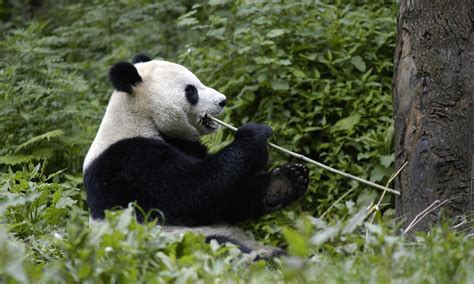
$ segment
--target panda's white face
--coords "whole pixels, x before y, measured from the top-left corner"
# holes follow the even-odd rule
[[[189,140],[195,140],[201,135],[211,133],[219,127],[216,123],[208,119],[204,118],[204,114],[217,115],[222,113],[226,100],[225,96],[212,88],[205,86],[194,74],[184,67],[180,65],[164,61],[153,60],[146,62],[134,64],[142,81],[133,88],[133,93],[128,95],[133,96],[136,100],[137,106],[136,111],[147,111],[158,129],[168,135],[179,138]]]
[[[218,126],[215,122],[204,118],[204,114],[217,115],[222,113],[225,102],[225,96],[213,89],[202,84],[196,76],[183,66],[165,61],[148,60],[134,65],[127,62],[118,62],[111,68],[109,76],[115,89],[110,100],[105,114],[97,134],[89,150],[84,162],[84,170],[97,157],[111,145],[123,139],[138,137],[161,139],[163,134],[173,137],[195,142],[202,135],[210,133],[216,130]]]

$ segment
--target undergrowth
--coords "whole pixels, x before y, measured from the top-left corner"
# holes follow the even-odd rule
[[[206,244],[203,236],[190,234],[175,235],[165,232],[154,222],[140,224],[135,220],[133,207],[108,213],[105,221],[90,224],[81,193],[73,181],[63,173],[46,176],[39,165],[28,169],[2,174],[0,180],[0,280],[9,283],[117,283],[156,283],[175,282],[179,283],[238,282],[265,283],[272,281],[278,283],[329,283],[366,282],[441,283],[465,282],[473,279],[474,253],[474,242],[465,234],[457,234],[446,227],[436,227],[431,233],[408,238],[395,234],[396,226],[379,218],[374,224],[367,221],[367,207],[345,204],[351,208],[347,217],[334,222],[306,215],[295,216],[293,223],[279,228],[288,246],[287,250],[289,255],[273,261],[252,261],[253,255],[241,254],[238,249],[230,245]]]
[[[441,225],[429,233],[406,237],[399,234],[400,221],[394,218],[392,196],[386,195],[374,220],[367,216],[367,207],[380,199],[380,192],[316,168],[311,168],[311,186],[304,198],[291,207],[242,226],[262,242],[288,249],[289,256],[269,262],[251,260],[252,256],[240,254],[236,247],[205,243],[202,236],[189,234],[177,236],[166,233],[155,223],[137,224],[132,207],[109,213],[103,223],[89,224],[82,179],[82,161],[98,127],[112,89],[107,78],[107,70],[118,60],[130,60],[137,53],[180,63],[192,70],[204,83],[227,95],[229,107],[221,118],[238,126],[250,120],[268,124],[274,128],[272,142],[344,171],[383,184],[393,172],[391,85],[393,53],[395,40],[396,3],[375,1],[189,1],[185,0],[139,1],[71,0],[45,1],[7,1],[0,2],[0,84],[0,282],[15,283],[121,282],[163,283],[228,282],[279,283],[388,282],[472,282],[474,245],[470,237]],[[231,132],[220,131],[202,139],[215,152],[233,139]],[[274,166],[289,158],[271,151]]]

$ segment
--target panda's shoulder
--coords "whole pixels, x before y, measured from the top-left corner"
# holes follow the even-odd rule
[[[114,155],[120,155],[120,153],[129,153],[136,157],[143,156],[147,157],[155,155],[167,155],[165,156],[174,155],[188,155],[201,158],[207,155],[207,148],[198,141],[188,141],[176,138],[173,138],[162,133],[161,135],[162,139],[149,138],[143,137],[134,137],[121,140],[110,146],[107,151]]]
[[[147,159],[147,157],[155,159],[158,157],[156,155],[166,157],[177,153],[175,148],[164,140],[160,139],[141,137],[135,137],[123,139],[111,145],[103,152],[102,156],[115,157],[122,159],[125,157],[129,157],[129,160],[136,159]]]
[[[106,166],[111,169],[116,166],[125,164],[138,167],[145,165],[155,168],[165,165],[167,161],[171,161],[183,163],[192,162],[205,156],[205,148],[201,148],[195,143],[193,148],[187,143],[185,147],[174,140],[170,140],[142,137],[135,137],[123,139],[111,145],[101,154],[96,158],[93,164]]]
[[[136,150],[140,151],[144,147],[158,148],[158,149],[167,147],[167,143],[164,140],[160,139],[144,137],[138,136],[139,137],[135,137],[122,139],[117,142],[113,144],[109,147],[109,150],[112,150],[126,148],[132,151]]]
[[[203,145],[198,141],[188,141],[168,136],[163,133],[161,134],[164,140],[167,144],[172,146],[189,155],[193,156],[197,158],[204,158],[207,154],[207,147]]]
[[[168,159],[172,159],[179,154],[175,149],[162,140],[158,139],[141,137],[134,137],[120,140],[110,145],[104,150],[89,164],[88,169],[101,169],[105,168],[110,169],[120,168],[124,165],[131,165],[136,166],[144,164],[149,164],[154,161],[164,161]]]

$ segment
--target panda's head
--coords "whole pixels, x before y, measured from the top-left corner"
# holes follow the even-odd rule
[[[127,62],[118,62],[110,69],[109,76],[116,91],[115,96],[126,96],[124,103],[128,112],[132,113],[132,119],[139,118],[149,119],[160,132],[173,137],[194,141],[201,135],[210,133],[218,129],[218,124],[205,118],[205,114],[216,115],[221,114],[226,103],[226,97],[212,88],[206,86],[191,72],[186,68],[180,65],[166,61],[152,60],[144,55],[137,55],[133,61],[134,64]]]

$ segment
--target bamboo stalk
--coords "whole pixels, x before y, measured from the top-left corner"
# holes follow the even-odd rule
[[[373,209],[373,214],[371,219],[370,222],[371,223],[373,222],[375,218],[376,212],[380,210],[380,206],[383,199],[387,191],[388,190],[384,190],[384,191],[380,197],[378,203],[371,208],[371,212]],[[391,176],[387,182],[385,188],[389,189],[388,188],[389,184],[398,176],[408,163],[409,162],[405,162],[396,172],[396,173]]]
[[[451,200],[447,199],[442,202],[440,200],[436,200],[430,205],[421,212],[415,216],[415,217],[412,221],[403,232],[403,235],[407,234],[413,227],[429,214],[433,211],[435,210],[449,201]]]
[[[317,166],[337,174],[357,181],[373,187],[382,190],[389,192],[393,194],[400,195],[400,192],[390,188],[371,182],[350,174],[341,171],[328,166],[324,164],[311,159],[303,155],[293,152],[275,144],[268,142],[269,146],[280,151],[309,163]],[[206,117],[233,131],[237,131],[237,128],[214,117],[206,113]]]

